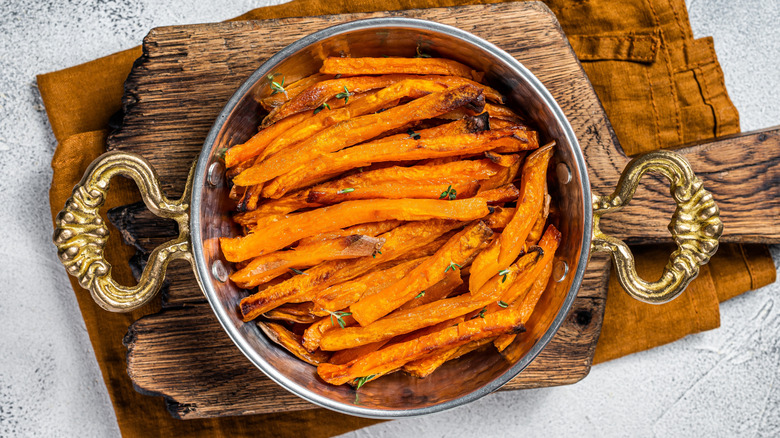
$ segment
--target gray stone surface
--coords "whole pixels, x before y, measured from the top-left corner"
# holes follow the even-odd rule
[[[50,243],[51,227],[47,202],[51,157],[56,146],[34,83],[35,74],[68,67],[134,45],[154,26],[223,20],[251,8],[277,2],[242,0],[226,3],[215,0],[192,2],[152,0],[110,0],[99,2],[53,0],[30,2],[0,0],[0,173],[0,221],[3,230],[0,242],[0,423],[0,436],[119,436],[116,421],[70,286]],[[721,306],[722,327],[675,343],[597,366],[583,382],[567,387],[496,394],[463,408],[423,418],[394,421],[351,433],[346,436],[518,436],[522,435],[639,436],[780,436],[780,318],[779,285],[773,285],[733,299]],[[724,0],[688,0],[695,36],[713,35],[730,94],[741,113],[743,131],[780,124],[780,112],[780,4],[773,0],[751,0],[737,3]],[[780,249],[773,248],[776,264],[780,263]]]

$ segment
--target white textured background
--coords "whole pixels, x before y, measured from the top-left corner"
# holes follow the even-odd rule
[[[0,176],[0,336],[0,436],[62,436],[101,437],[118,436],[118,427],[73,294],[50,240],[52,230],[47,199],[51,173],[49,162],[56,146],[33,79],[36,74],[64,68],[138,44],[146,33],[154,26],[224,20],[252,8],[280,2],[240,0],[227,5],[223,1],[107,0],[95,3],[84,0],[0,1]],[[721,306],[722,328],[595,367],[586,379],[573,386],[496,394],[459,409],[422,418],[388,422],[346,435],[358,437],[389,436],[655,436],[780,436],[780,286],[773,285],[730,300]],[[744,131],[780,125],[780,3],[776,0],[687,0],[695,37],[713,36],[730,95],[740,112]],[[773,247],[776,267],[780,262],[780,248]]]

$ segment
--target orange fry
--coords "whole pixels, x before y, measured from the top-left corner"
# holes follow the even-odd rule
[[[317,73],[283,86],[285,92],[275,92],[271,85],[271,80],[275,81],[281,85],[282,76],[278,75],[274,75],[272,79],[268,81],[268,87],[260,90],[261,92],[270,90],[272,94],[256,100],[269,112],[275,108],[294,98],[304,90],[324,80],[330,79],[330,75]]]
[[[262,231],[245,236],[232,238],[220,238],[221,247],[226,260],[233,262],[237,262],[281,249],[303,238],[329,231],[378,220],[393,220],[416,221],[440,218],[468,221],[486,216],[489,212],[485,199],[474,198],[454,201],[432,200],[425,199],[417,200],[368,200],[350,201],[335,205],[293,215],[269,224]]]
[[[481,253],[474,261],[474,269],[470,279],[469,287],[472,292],[479,290],[488,279],[497,272],[505,268],[514,261],[522,250],[526,239],[542,210],[544,199],[544,194],[547,171],[549,161],[552,156],[554,144],[550,144],[529,155],[523,167],[521,187],[521,198],[518,202],[514,218],[506,226],[500,237],[492,242],[489,248]]]
[[[317,289],[321,289],[336,283],[349,280],[369,271],[374,267],[424,248],[443,234],[461,225],[459,221],[447,220],[430,220],[405,224],[379,236],[386,240],[381,253],[375,257],[364,257],[357,259],[327,261],[307,270],[306,275],[296,275],[285,281],[256,293],[241,300],[240,309],[244,321],[249,321],[270,310],[288,302],[312,300]]]
[[[553,261],[551,258],[548,262],[526,295],[522,300],[517,300],[508,307],[516,309],[520,312],[521,323],[525,324],[529,319],[542,294],[545,290],[551,276]],[[494,342],[494,344],[499,352],[503,351],[507,347],[513,342],[517,335],[515,334],[505,334],[498,337]]]
[[[266,335],[274,342],[283,347],[300,359],[312,365],[316,365],[327,362],[329,354],[319,351],[311,353],[303,348],[301,344],[301,337],[291,332],[279,324],[267,322],[258,322],[257,324]]]
[[[476,102],[482,97],[481,90],[471,85],[462,86],[427,95],[406,104],[397,106],[380,113],[362,115],[336,124],[299,143],[276,154],[246,170],[234,178],[234,185],[245,186],[259,184],[290,171],[299,166],[307,166],[312,159],[322,154],[336,151],[369,140],[390,130],[405,126],[415,121],[434,117],[453,108]]]
[[[374,237],[387,232],[397,227],[404,222],[396,220],[388,220],[390,221],[372,222],[357,225],[347,228],[328,232],[309,237],[299,240],[297,246],[305,246],[314,243],[345,236],[356,235],[354,234]]]
[[[490,143],[495,139],[517,135],[519,131],[509,130],[495,131],[492,130],[469,134],[450,135],[430,138],[421,137],[418,141],[412,138],[402,139],[384,139],[366,143],[334,153],[326,154],[284,175],[279,176],[266,185],[263,190],[263,197],[278,198],[288,191],[328,178],[348,170],[369,165],[379,162],[416,160],[481,153],[491,148]],[[529,148],[535,147],[528,143]]]
[[[317,372],[326,382],[337,385],[344,384],[364,376],[383,374],[399,368],[405,364],[433,352],[459,346],[480,339],[489,338],[508,331],[519,331],[524,329],[516,313],[510,310],[489,314],[482,318],[476,318],[428,335],[405,342],[386,347],[346,364],[338,365],[323,363],[318,366]]]
[[[523,258],[508,269],[504,276],[495,276],[476,294],[465,294],[455,297],[432,302],[406,311],[398,311],[394,313],[365,326],[356,326],[337,331],[329,332],[321,339],[320,345],[323,350],[332,351],[356,347],[366,344],[388,339],[449,320],[483,308],[494,302],[499,301],[504,294],[511,288],[517,276],[536,263],[536,254]]]
[[[305,303],[286,304],[263,314],[263,317],[267,319],[284,321],[293,323],[310,324],[319,319],[319,317],[311,314],[312,304],[310,301]]]
[[[251,288],[264,283],[282,274],[294,269],[310,267],[327,260],[347,259],[373,255],[380,249],[384,241],[378,238],[361,235],[350,235],[301,246],[285,251],[278,251],[263,255],[254,259],[245,267],[230,275],[231,280],[243,288]]]
[[[463,267],[468,264],[479,251],[486,246],[488,241],[493,234],[492,230],[481,221],[476,224],[468,227],[453,237],[432,256],[417,267],[405,277],[382,291],[372,296],[363,298],[349,307],[354,318],[363,326],[367,325],[386,315],[414,297],[422,291],[443,279],[449,270]]]
[[[472,341],[459,347],[451,348],[447,350],[410,362],[403,366],[402,370],[413,376],[423,378],[429,375],[444,363],[450,360],[453,360],[478,349],[483,346],[497,339],[501,339],[499,338],[488,338]],[[504,336],[517,336],[515,335],[501,335]]]
[[[371,58],[367,57],[351,58],[329,57],[324,60],[320,72],[326,74],[361,75],[415,74],[422,75],[435,75],[458,76],[477,80],[481,79],[481,75],[469,67],[456,61],[440,58]]]
[[[327,110],[322,110],[289,129],[277,138],[258,155],[257,160],[261,161],[280,151],[297,143],[303,141],[328,127],[344,121],[396,105],[400,99],[405,98],[415,99],[429,94],[443,91],[447,86],[428,80],[414,79],[405,79],[375,93],[363,96],[345,97],[349,101],[342,108],[336,109],[333,105]]]
[[[314,299],[315,307],[315,314],[325,316],[328,312],[341,310],[356,302],[364,296],[369,296],[378,292],[403,278],[423,261],[423,258],[410,260],[386,269],[374,271],[354,280],[334,285],[319,292]]]

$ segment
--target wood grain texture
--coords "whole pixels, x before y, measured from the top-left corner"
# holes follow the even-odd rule
[[[604,111],[552,13],[539,2],[404,11],[159,28],[152,31],[144,41],[144,56],[138,60],[127,82],[122,126],[109,139],[109,148],[140,153],[155,165],[169,197],[181,193],[191,160],[195,158],[216,115],[237,86],[273,53],[304,35],[334,24],[368,17],[401,16],[428,19],[455,26],[478,35],[506,50],[527,66],[552,93],[571,122],[587,158],[592,152],[620,150]],[[165,311],[136,321],[127,337],[129,374],[140,391],[167,397],[172,414],[183,419],[303,409],[313,407],[272,383],[241,354],[219,326],[193,279],[182,266],[169,274],[170,284],[164,299]],[[503,389],[530,388],[574,383],[588,374],[601,326],[610,264],[608,257],[598,254],[591,259],[585,279],[572,309],[557,335],[535,361]],[[142,252],[150,250],[155,241],[166,237],[160,228],[152,238],[139,238],[142,227],[133,227],[125,217],[124,230],[133,229],[129,240]],[[137,207],[130,215],[143,215]],[[593,163],[588,159],[589,172],[593,173]],[[144,216],[143,224],[153,219]]]
[[[719,206],[724,227],[721,242],[761,243],[780,243],[780,126],[760,131],[740,134],[674,150],[687,158],[696,174],[712,194]],[[631,243],[647,243],[668,242],[671,237],[667,227],[674,209],[667,180],[656,175],[647,175],[640,189],[627,208],[617,214],[605,216],[601,223],[602,231]],[[602,150],[597,156],[604,167],[590,173],[593,191],[599,194],[606,194],[612,191],[617,182],[616,171],[624,167],[629,159]],[[645,234],[639,235],[633,230],[644,230]],[[606,166],[612,166],[611,172]]]

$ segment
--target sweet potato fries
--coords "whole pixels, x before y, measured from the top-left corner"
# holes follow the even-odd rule
[[[480,82],[484,74],[453,60],[420,56],[412,58],[326,58],[318,73],[285,85],[283,73],[270,76],[256,98],[266,112],[256,135],[228,149],[223,155],[236,206],[235,220],[244,233],[219,239],[223,256],[235,265],[229,279],[248,292],[238,307],[245,322],[254,323],[272,340],[297,357],[317,367],[318,376],[330,384],[359,386],[398,370],[423,378],[448,361],[485,348],[506,349],[523,331],[539,300],[547,291],[554,259],[562,237],[555,226],[547,186],[547,170],[555,145],[540,146],[539,136],[496,90]]]

